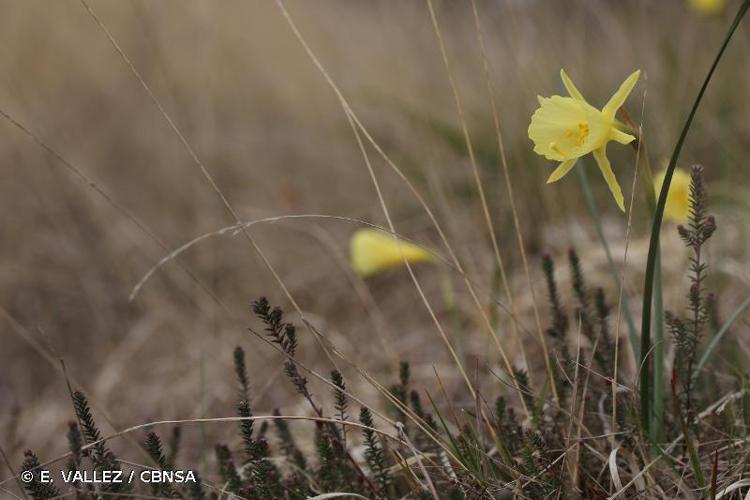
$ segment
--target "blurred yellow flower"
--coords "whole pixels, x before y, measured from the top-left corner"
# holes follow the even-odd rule
[[[623,144],[628,144],[636,138],[623,131],[625,126],[615,119],[616,112],[622,106],[638,80],[641,71],[636,71],[629,76],[601,110],[596,109],[586,101],[565,72],[561,69],[561,77],[570,97],[554,96],[548,98],[538,97],[540,106],[533,115],[527,133],[534,144],[534,151],[548,159],[561,162],[548,179],[546,183],[552,183],[560,179],[570,171],[580,157],[592,153],[620,209],[624,212],[624,201],[621,189],[617,181],[606,154],[607,143],[613,141]]]
[[[670,185],[664,212],[664,217],[679,223],[687,221],[689,213],[690,203],[690,190],[691,178],[689,174],[680,169],[675,169]],[[654,180],[654,186],[657,199],[658,198],[665,176],[666,171],[662,171]]]
[[[350,253],[351,265],[354,272],[363,277],[369,276],[393,267],[403,265],[405,258],[409,263],[430,262],[435,262],[435,257],[422,247],[409,243],[401,241],[390,235],[377,230],[369,229],[359,229],[352,235],[350,242]]]
[[[689,6],[696,12],[703,15],[716,15],[722,13],[726,6],[726,0],[688,0]]]

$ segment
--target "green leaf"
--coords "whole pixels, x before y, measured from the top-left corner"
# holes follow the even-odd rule
[[[645,432],[649,432],[652,377],[648,357],[651,346],[651,318],[655,272],[656,256],[659,245],[660,232],[667,196],[677,161],[698,108],[702,100],[708,85],[733,35],[750,6],[750,0],[744,0],[738,11],[706,76],[684,125],[669,162],[658,200],[653,220],[646,269],[646,273],[644,285],[641,339],[641,363],[640,382],[641,426]]]

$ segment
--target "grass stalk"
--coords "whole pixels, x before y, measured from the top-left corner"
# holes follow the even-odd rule
[[[509,286],[504,263],[500,250],[496,233],[483,182],[480,175],[478,165],[463,108],[454,77],[448,58],[447,51],[432,0],[427,0],[427,4],[448,81],[453,95],[465,147],[469,157],[471,168],[489,237],[491,241],[496,267],[499,271],[509,304],[512,308],[513,300]],[[511,327],[512,335],[517,341],[526,365],[528,366],[527,359],[523,342],[518,337],[517,327],[513,321]],[[492,334],[497,335],[494,325],[490,322]],[[546,346],[543,346],[545,356],[547,355]]]
[[[718,346],[729,329],[740,316],[750,305],[750,295],[737,308],[721,327],[711,340],[705,350],[696,366],[693,377],[696,377],[705,364]]]

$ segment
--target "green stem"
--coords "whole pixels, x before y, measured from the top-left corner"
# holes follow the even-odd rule
[[[618,270],[615,264],[608,244],[605,237],[603,230],[600,216],[595,204],[587,174],[583,165],[579,161],[575,168],[578,174],[587,207],[595,223],[596,232],[599,239],[605,252],[610,271],[616,282],[618,293],[621,289],[622,285]],[[635,322],[630,311],[626,295],[623,289],[622,298],[622,308],[628,327],[629,337],[634,355],[638,360],[638,337]]]
[[[651,344],[651,318],[654,282],[656,258],[663,215],[668,192],[679,155],[697,110],[715,70],[731,39],[750,5],[750,0],[744,0],[736,15],[699,91],[671,156],[660,193],[653,221],[648,254],[644,286],[641,345],[640,399],[641,407],[641,426],[647,433],[649,428],[651,393],[650,388],[652,380],[650,367],[647,358]]]
[[[705,478],[702,472],[700,459],[698,455],[692,439],[689,433],[689,423],[685,423],[681,416],[684,438],[688,452],[689,458],[695,474],[695,476],[699,486],[702,490],[706,488]]]
[[[663,363],[664,355],[663,290],[662,288],[661,257],[660,249],[657,249],[654,280],[655,290],[655,299],[654,303],[655,311],[655,315],[653,323],[654,329],[654,341],[655,343],[653,352],[654,366],[653,393],[653,413],[650,427],[654,441],[657,443],[662,443],[663,434],[664,412],[664,367]]]

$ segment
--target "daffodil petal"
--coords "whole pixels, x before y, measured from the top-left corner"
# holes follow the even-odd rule
[[[617,111],[624,103],[629,95],[632,91],[640,76],[640,70],[637,70],[630,75],[621,85],[604,107],[602,111],[604,114],[614,118]]]
[[[572,159],[563,162],[554,170],[547,180],[547,184],[553,183],[557,181],[566,175],[573,167],[576,163],[577,159]]]
[[[633,135],[626,133],[615,128],[612,132],[611,139],[618,143],[626,145],[630,143],[636,139]]]
[[[565,69],[561,69],[560,74],[563,84],[568,92],[570,96],[580,101],[586,102],[582,95],[564,70]]]
[[[619,184],[611,167],[611,165],[606,155],[606,146],[604,146],[592,152],[616,202],[621,211],[625,212],[624,203],[624,198]]]

